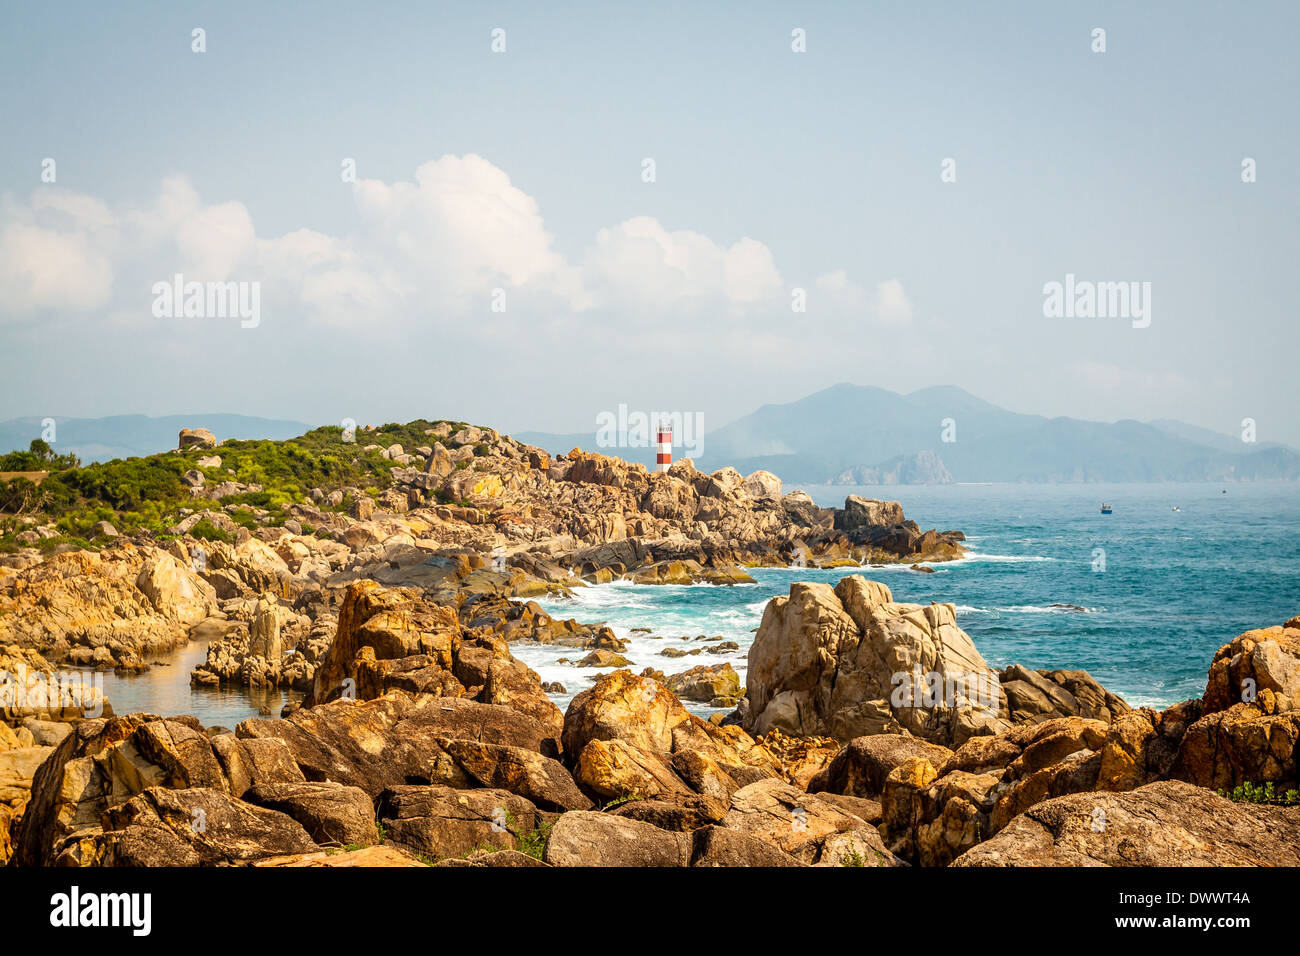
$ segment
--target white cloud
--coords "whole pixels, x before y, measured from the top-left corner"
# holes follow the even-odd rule
[[[616,306],[652,308],[676,304],[688,300],[713,300],[736,305],[746,305],[776,298],[782,293],[782,280],[767,246],[747,237],[726,248],[704,235],[690,230],[667,231],[654,217],[637,217],[599,231],[594,245],[587,248],[578,279],[583,289],[574,298],[576,307]]]
[[[912,305],[900,281],[896,279],[891,279],[880,282],[877,286],[874,303],[875,314],[883,322],[894,324],[905,324],[910,322],[912,317]]]
[[[0,202],[0,317],[60,308],[87,310],[103,307],[110,299],[114,275],[112,261],[119,239],[109,208],[93,198],[42,186],[24,204],[6,195]]]
[[[836,307],[847,309],[860,309],[865,305],[867,297],[865,289],[850,279],[845,270],[840,269],[818,277],[814,282],[814,289]]]
[[[42,188],[23,201],[6,196],[0,206],[0,313],[19,318],[47,309],[106,310],[115,317],[150,314],[144,290],[180,271],[191,281],[259,280],[267,300],[316,322],[360,325],[402,314],[453,316],[487,308],[493,288],[508,289],[510,311],[532,307],[551,315],[607,310],[680,321],[685,329],[700,315],[780,315],[788,294],[770,248],[747,236],[728,244],[688,229],[670,230],[653,217],[639,216],[599,230],[577,263],[569,263],[556,250],[537,203],[488,160],[474,155],[443,157],[419,166],[410,182],[364,180],[354,184],[355,228],[337,236],[302,229],[276,237],[258,236],[248,209],[238,201],[206,203],[185,176],[168,176],[151,202],[117,207],[58,188]],[[863,299],[864,292],[841,270],[816,281],[842,305]],[[909,308],[898,283],[882,283],[880,314],[892,321]]]
[[[355,241],[372,258],[379,255],[436,279],[438,284],[458,295],[502,285],[518,287],[534,282],[546,283],[562,268],[562,261],[552,248],[552,237],[546,232],[536,201],[513,185],[503,171],[475,154],[463,157],[445,156],[417,168],[414,181],[391,184],[364,179],[355,186],[355,201],[363,226]]]

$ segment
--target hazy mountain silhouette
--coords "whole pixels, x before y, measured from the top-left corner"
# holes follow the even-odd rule
[[[903,395],[879,388],[841,383],[788,404],[766,405],[728,425],[706,432],[697,465],[706,472],[729,464],[746,473],[762,467],[792,482],[829,482],[847,472],[916,475],[918,480],[939,480],[944,470],[957,482],[1218,481],[1300,479],[1300,453],[1279,444],[1248,444],[1235,437],[1173,420],[1098,422],[1023,414],[1005,410],[954,386],[936,386]],[[654,449],[598,449],[592,431],[589,435],[553,435],[529,431],[515,436],[558,453],[576,446],[610,453],[651,464]]]
[[[311,427],[300,422],[219,413],[163,416],[123,415],[92,419],[56,417],[54,450],[62,454],[74,453],[85,463],[154,454],[176,448],[181,428],[207,428],[219,439],[235,438],[284,440],[304,434]],[[43,436],[43,418],[27,417],[0,422],[0,453],[16,450],[27,450],[32,440]]]

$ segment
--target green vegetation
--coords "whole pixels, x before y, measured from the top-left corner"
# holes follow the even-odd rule
[[[1277,792],[1272,781],[1259,785],[1247,781],[1229,791],[1221,788],[1217,791],[1219,795],[1235,802],[1287,806],[1300,805],[1300,791],[1294,788],[1290,788],[1283,792]]]
[[[882,867],[885,863],[885,856],[878,850],[868,847],[874,858],[874,863],[867,857],[865,853],[859,852],[857,844],[853,843],[852,848],[841,857],[840,867],[866,867],[870,865],[874,867]]]
[[[323,426],[290,441],[228,440],[216,449],[193,449],[81,466],[75,455],[56,455],[45,441],[33,440],[29,451],[0,456],[0,471],[44,471],[50,473],[39,484],[23,477],[0,482],[0,552],[18,549],[13,536],[27,525],[15,519],[35,516],[55,523],[62,536],[52,544],[87,539],[94,524],[107,519],[123,535],[145,530],[161,535],[179,519],[181,510],[219,510],[231,504],[237,507],[227,512],[235,523],[249,528],[264,524],[283,525],[287,505],[306,502],[312,487],[330,491],[346,487],[359,487],[374,495],[392,485],[391,471],[400,465],[383,457],[380,450],[396,443],[408,451],[438,440],[424,433],[436,423],[420,419],[406,424],[389,423],[370,431],[356,431],[353,441],[345,441],[341,427]],[[260,485],[262,490],[229,496],[219,501],[193,495],[182,477],[194,469],[204,474],[207,489],[226,481]],[[204,521],[191,533],[209,540],[234,540],[230,534]],[[199,458],[219,455],[222,465],[199,469]],[[464,423],[450,422],[453,434],[466,427]]]
[[[606,812],[625,803],[647,799],[645,796],[639,793],[630,793],[610,800],[596,809],[600,812]]]
[[[191,528],[190,533],[194,538],[210,541],[221,541],[228,544],[234,544],[234,536],[212,524],[210,520],[204,517]]]
[[[554,822],[544,822],[533,830],[520,836],[517,845],[518,851],[541,861]]]
[[[54,471],[80,467],[79,459],[74,455],[57,455],[43,439],[35,439],[30,443],[28,452],[13,452],[0,456],[0,472],[25,471]]]

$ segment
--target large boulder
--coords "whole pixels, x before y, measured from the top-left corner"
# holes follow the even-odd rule
[[[943,766],[953,754],[949,749],[909,735],[882,734],[855,738],[838,751],[828,766],[814,777],[807,788],[810,793],[829,792],[842,795],[873,798],[879,796],[889,775],[897,766],[914,757],[923,757],[936,766]]]
[[[529,800],[506,791],[494,789],[460,790],[443,786],[421,786],[403,785],[384,792],[377,801],[378,813],[388,839],[435,862],[448,858],[459,858],[481,849],[516,850],[526,838],[542,839],[538,830],[547,819]]]
[[[526,798],[540,809],[554,811],[589,809],[593,804],[580,790],[568,772],[559,762],[534,751],[519,747],[453,738],[440,738],[436,741],[454,766],[453,775],[463,775],[474,786],[504,790]]]
[[[235,766],[223,758],[197,721],[189,716],[165,719],[147,715],[82,720],[37,769],[32,780],[31,797],[14,840],[16,865],[50,865],[62,853],[64,841],[88,839],[97,848],[88,858],[97,858],[104,846],[96,841],[104,828],[104,815],[150,789],[219,792],[234,798],[246,791],[254,775],[259,782],[274,783],[302,781],[298,768],[263,752],[262,759],[241,752],[239,782],[234,785],[224,766]]]
[[[271,595],[264,595],[257,603],[250,629],[249,654],[261,657],[271,662],[279,662],[283,655],[284,649],[281,632],[287,613]]]
[[[649,677],[639,677],[627,670],[619,670],[601,676],[593,687],[576,695],[570,703],[564,717],[563,750],[568,755],[579,755],[590,740],[620,739],[633,746],[650,751],[671,752],[674,728],[691,721],[691,716],[679,700],[660,683]]]
[[[999,673],[1000,686],[1006,697],[1010,719],[1015,723],[1029,722],[1061,716],[1076,716],[1099,719],[1108,722],[1130,710],[1126,702],[1103,687],[1084,670],[1033,670],[1020,665],[1012,665]]]
[[[454,610],[445,606],[425,602],[416,591],[406,588],[386,588],[373,581],[363,580],[349,585],[340,608],[335,638],[315,677],[315,683],[309,704],[346,696],[349,686],[355,697],[363,650],[370,650],[370,660],[385,661],[416,657],[429,657],[428,664],[449,672],[453,670],[461,636],[459,620]]]
[[[1279,807],[1234,803],[1200,787],[1174,781],[1156,782],[1125,793],[1081,793],[1040,802],[1013,820],[1000,833],[956,858],[956,866],[1210,866],[1300,867],[1300,807]]]
[[[255,785],[246,792],[244,801],[285,814],[297,821],[317,844],[361,847],[376,844],[379,840],[371,798],[359,788],[328,782],[301,782],[297,783],[274,783]]]
[[[870,866],[894,866],[902,864],[885,846],[875,828],[859,817],[831,803],[805,793],[780,780],[770,779],[757,782],[738,790],[732,797],[731,808],[721,824],[725,828],[742,832],[770,844],[804,864],[818,866],[863,865]]]
[[[904,759],[887,775],[881,793],[882,817],[881,834],[892,851],[924,866],[943,866],[969,848],[997,832],[1018,815],[1044,799],[1096,789],[1109,726],[1100,721],[1071,717],[1018,726],[999,735],[974,737],[936,766],[924,753]]]
[[[216,593],[213,587],[167,552],[159,552],[143,565],[136,580],[136,586],[146,597],[158,613],[172,616],[183,626],[193,626],[208,618],[217,607]]]
[[[844,507],[837,521],[837,525],[847,530],[862,528],[889,528],[901,524],[906,520],[900,502],[868,499],[855,495],[848,495],[845,501]]]
[[[216,447],[217,443],[215,436],[209,429],[201,428],[189,428],[181,429],[178,436],[178,449],[183,450],[192,448],[203,449],[208,449]]]
[[[1273,699],[1273,711],[1280,714],[1300,709],[1300,618],[1294,618],[1285,625],[1247,631],[1219,649],[1211,663],[1203,700],[1207,713],[1223,710],[1240,703],[1254,703],[1267,691]]]
[[[1203,698],[1169,709],[1180,716],[1176,756],[1167,761],[1166,775],[1206,787],[1230,789],[1245,783],[1262,784],[1269,782],[1295,784],[1300,777],[1297,755],[1300,733],[1300,618],[1293,618],[1281,626],[1246,631],[1219,649],[1211,663]]]
[[[707,703],[719,698],[730,700],[738,698],[740,693],[739,676],[730,663],[725,662],[715,665],[699,665],[684,672],[668,676],[664,681],[665,687],[680,699]]]
[[[690,714],[675,695],[656,679],[621,670],[600,676],[593,687],[575,696],[566,712],[563,733],[565,758],[574,761],[594,741],[618,741],[642,753],[655,755],[680,774],[692,758],[681,756],[689,752],[711,759],[734,780],[746,783],[777,774],[781,763],[771,751],[737,726],[718,726]]]
[[[512,657],[503,640],[490,634],[465,634],[456,609],[427,600],[413,588],[386,588],[369,579],[350,583],[342,601],[334,640],[315,673],[313,689],[305,702],[307,707],[341,698],[374,699],[396,690],[419,696],[473,699],[483,704],[506,706],[543,724],[551,738],[558,741],[564,720],[562,712],[548,698],[537,675]],[[551,743],[545,752],[554,753],[558,744]]]
[[[419,697],[397,691],[369,701],[341,700],[298,710],[282,720],[249,719],[237,725],[235,735],[245,739],[282,739],[309,780],[330,780],[361,788],[373,798],[384,790],[415,782],[445,782],[449,758],[441,743],[448,738],[513,747],[537,754],[556,753],[556,741],[537,721],[511,708],[455,698]]]
[[[1245,783],[1294,782],[1298,779],[1297,747],[1300,742],[1300,711],[1270,713],[1263,705],[1239,703],[1225,710],[1207,714],[1188,727],[1182,738],[1170,776],[1212,789],[1230,789]]]
[[[583,789],[602,802],[624,798],[650,799],[689,794],[693,791],[673,769],[670,755],[641,749],[622,740],[607,740],[593,739],[588,742],[578,756],[574,776]]]
[[[663,830],[649,823],[609,814],[587,811],[564,813],[550,831],[543,858],[545,862],[556,866],[649,867],[690,866],[693,844],[690,834]]]
[[[771,472],[763,470],[756,470],[744,479],[741,488],[752,499],[778,501],[782,498],[782,484],[781,479]]]
[[[238,739],[232,732],[210,736],[209,741],[227,779],[229,792],[236,797],[243,798],[249,789],[256,786],[305,782],[305,778],[285,741],[275,737],[265,738]]]
[[[910,605],[894,603],[887,587],[857,575],[843,578],[834,589],[821,583],[792,583],[788,597],[776,597],[769,602],[748,657],[746,730],[761,734],[776,729],[799,735],[827,735],[843,741],[870,734],[907,732],[942,745],[959,745],[973,735],[996,733],[1010,725],[997,674],[990,669],[967,634],[957,626],[953,604]]]
[[[112,807],[105,813],[103,831],[92,835],[78,834],[65,844],[56,863],[63,865],[231,865],[269,856],[312,852],[318,848],[305,829],[290,816],[238,800],[223,790],[208,788],[171,789],[161,786],[146,789],[123,804]],[[157,858],[160,852],[167,854],[165,862]]]

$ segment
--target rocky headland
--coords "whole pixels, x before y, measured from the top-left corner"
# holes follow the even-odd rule
[[[747,688],[728,664],[605,673],[561,710],[511,648],[529,640],[575,647],[600,667],[619,667],[620,639],[606,626],[551,618],[529,598],[625,577],[641,583],[743,582],[746,566],[940,561],[962,556],[960,532],[921,531],[895,503],[850,497],[841,509],[822,509],[764,472],[700,474],[685,460],[666,474],[576,450],[558,459],[485,429],[434,422],[426,446],[374,445],[341,450],[385,461],[386,486],[308,487],[299,500],[273,501],[245,467],[223,479],[222,451],[208,434],[183,435],[175,466],[201,506],[166,516],[168,530],[99,531],[98,546],[49,551],[27,544],[6,556],[0,574],[0,671],[10,676],[0,703],[0,857],[15,865],[519,865],[1106,865],[1293,863],[1300,833],[1295,746],[1300,733],[1300,619],[1235,637],[1211,661],[1204,696],[1160,711],[1133,709],[1082,671],[989,667],[947,604],[898,604],[884,585],[848,571],[837,585],[799,583],[769,602],[749,653]],[[191,675],[194,683],[294,687],[302,697],[280,716],[214,728],[186,715],[116,714],[104,700],[41,698],[28,691],[71,669],[147,669],[153,656],[195,639],[208,642],[207,660]],[[703,720],[682,699],[735,708]]]

